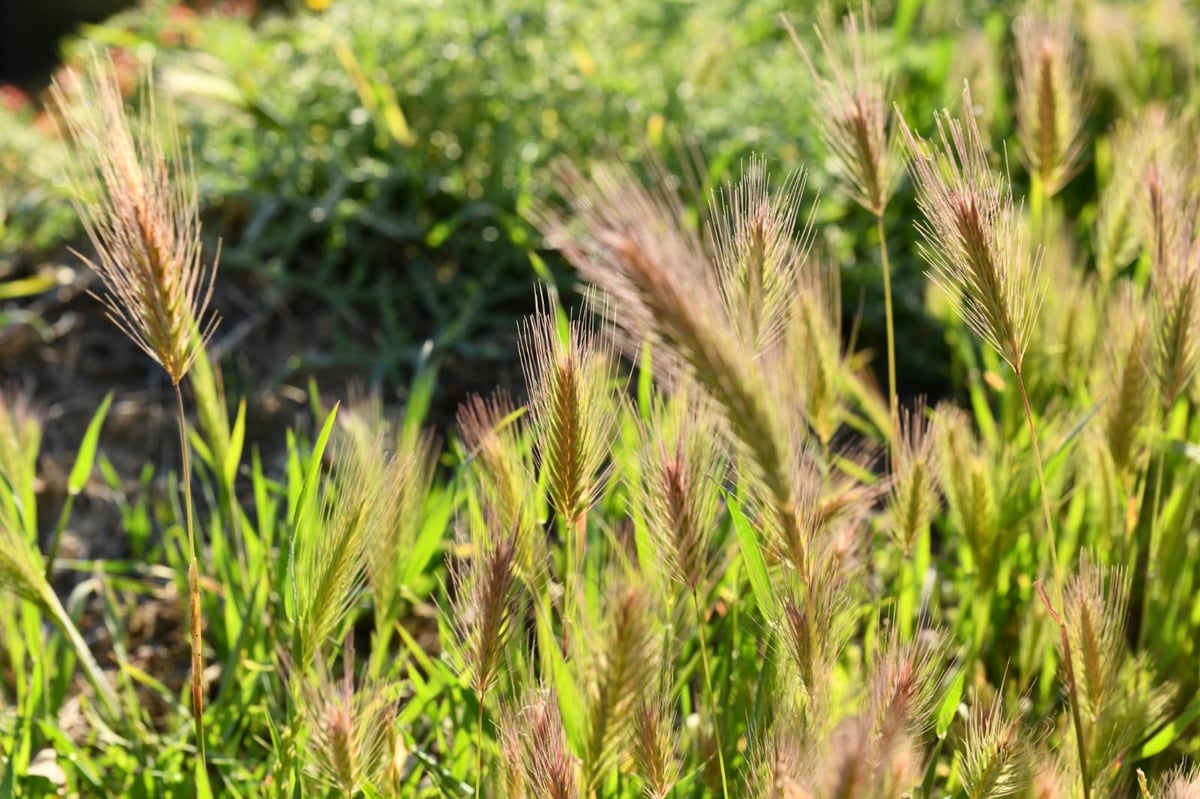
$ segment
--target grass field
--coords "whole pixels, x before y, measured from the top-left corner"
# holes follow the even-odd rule
[[[79,31],[47,88],[0,88],[0,796],[181,797],[990,797],[1183,799],[1200,795],[1200,413],[1200,163],[1196,156],[1196,11],[1186,3],[894,4],[808,11],[762,0],[618,5],[513,1],[316,0],[283,12],[230,2],[200,9],[154,2]]]

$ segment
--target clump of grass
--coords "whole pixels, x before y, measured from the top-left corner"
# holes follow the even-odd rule
[[[188,575],[192,660],[192,699],[200,780],[205,760],[203,713],[203,663],[198,554],[193,513],[188,440],[181,382],[216,327],[217,317],[207,312],[216,274],[215,261],[209,265],[203,258],[196,185],[170,113],[159,115],[150,80],[144,86],[142,115],[136,120],[129,119],[111,61],[94,56],[89,74],[72,90],[57,82],[52,92],[74,146],[71,173],[73,203],[97,253],[94,259],[82,258],[110,292],[102,299],[114,324],[165,370],[176,392],[189,557]]]
[[[1050,554],[1058,608],[1063,606],[1063,579],[1057,552],[1057,538],[1034,417],[1022,369],[1041,299],[1039,257],[1029,255],[1024,239],[1024,231],[1006,179],[992,173],[982,137],[972,115],[965,124],[947,117],[937,120],[942,156],[937,159],[927,153],[905,122],[904,133],[912,155],[910,164],[925,222],[919,226],[923,237],[922,252],[933,268],[933,277],[951,297],[960,301],[960,313],[971,328],[997,351],[1015,373],[1033,446],[1044,516],[1045,538]],[[1089,773],[1067,624],[1055,613],[1060,630],[1082,772]],[[968,87],[963,92],[963,105],[969,111],[974,108]],[[1084,780],[1084,797],[1089,798],[1089,783]]]
[[[613,576],[605,594],[598,627],[588,638],[576,662],[582,673],[579,681],[585,688],[585,733],[581,752],[583,789],[586,796],[598,795],[613,768],[629,748],[638,708],[647,686],[652,683],[661,667],[656,656],[653,602],[649,589]],[[593,624],[583,624],[587,630]]]
[[[293,656],[299,664],[313,663],[331,637],[339,632],[350,610],[358,599],[367,577],[367,564],[383,541],[377,504],[387,499],[377,493],[381,487],[372,480],[369,464],[379,464],[383,471],[388,470],[390,458],[382,450],[382,442],[377,441],[374,458],[361,458],[348,454],[338,458],[338,472],[323,484],[319,522],[314,525],[304,525],[295,534],[292,544],[296,608]]]
[[[436,451],[433,436],[427,432],[394,429],[384,414],[382,397],[375,391],[359,397],[352,396],[348,406],[339,411],[338,419],[343,435],[342,457],[355,460],[354,472],[363,482],[362,500],[369,503],[370,511],[367,527],[376,531],[375,549],[366,560],[366,571],[378,629],[391,625],[392,616],[399,610],[402,571],[396,567],[417,545],[433,480]]]
[[[1146,679],[1146,665],[1128,656],[1126,649],[1125,624],[1129,594],[1129,582],[1126,570],[1120,567],[1106,568],[1085,556],[1066,590],[1064,615],[1067,620],[1070,644],[1077,654],[1076,693],[1087,733],[1088,755],[1082,776],[1094,794],[1107,795],[1117,787],[1123,769],[1122,756],[1138,742],[1139,731],[1154,728],[1175,690],[1167,680]]]
[[[663,377],[685,373],[708,392],[738,444],[745,449],[775,513],[786,524],[795,526],[792,455],[789,431],[795,430],[786,412],[789,402],[776,396],[756,362],[754,348],[735,334],[749,327],[729,318],[714,271],[698,237],[684,226],[679,199],[666,190],[649,191],[625,168],[597,164],[587,176],[571,165],[560,165],[558,181],[574,212],[573,220],[548,209],[541,213],[540,223],[548,238],[608,300],[599,310],[609,309],[609,318],[630,352],[636,352],[644,341],[655,345],[656,367]]]
[[[79,660],[105,711],[114,719],[122,717],[122,709],[112,685],[95,659],[87,643],[49,582],[44,560],[36,545],[36,520],[30,515],[36,513],[33,490],[36,465],[43,433],[43,425],[40,415],[31,402],[20,392],[0,390],[0,590],[10,593],[31,603],[63,633]]]

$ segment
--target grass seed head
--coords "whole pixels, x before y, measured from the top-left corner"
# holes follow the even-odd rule
[[[389,768],[396,706],[386,698],[389,692],[386,686],[371,682],[355,687],[353,640],[348,638],[343,653],[343,674],[340,679],[333,677],[327,668],[319,667],[317,682],[304,685],[301,696],[311,720],[311,734],[308,742],[312,766],[318,779],[349,797],[365,789],[382,785]]]
[[[1020,794],[1027,789],[1031,775],[1031,758],[1030,735],[1020,727],[1019,722],[1006,718],[997,700],[988,706],[977,702],[969,714],[962,746],[962,780],[968,799],[993,799]]]
[[[1155,147],[1154,142],[1163,124],[1160,120],[1166,112],[1159,106],[1152,106],[1133,119],[1122,119],[1117,122],[1108,138],[1109,150],[1112,154],[1110,175],[1100,194],[1092,239],[1097,271],[1103,283],[1108,283],[1137,256],[1141,231],[1139,225],[1141,202],[1139,196],[1145,170]]]
[[[533,799],[578,799],[581,795],[578,762],[568,747],[557,696],[553,691],[543,689],[529,693],[518,707],[504,707],[500,721],[502,741],[506,741],[506,751],[514,748],[521,775],[517,781],[524,789],[523,795]]]
[[[323,485],[319,521],[302,525],[295,533],[295,581],[298,597],[299,651],[294,653],[297,663],[311,663],[330,636],[336,633],[357,599],[366,577],[368,558],[374,556],[381,532],[375,522],[380,516],[375,504],[384,500],[371,492],[375,489],[367,469],[368,460],[350,455],[344,446],[342,453],[334,454],[339,471]]]
[[[616,423],[616,405],[612,393],[616,380],[615,355],[599,338],[590,326],[578,320],[569,323],[565,336],[559,329],[555,308],[543,308],[528,321],[521,339],[522,360],[531,398],[533,427],[540,467],[547,475],[547,490],[555,510],[570,529],[578,524],[598,499],[610,468],[608,460]]]
[[[63,82],[56,82],[52,93],[74,148],[70,171],[73,203],[96,251],[95,260],[84,259],[110,292],[103,299],[110,319],[165,370],[177,386],[214,330],[218,319],[207,312],[217,268],[203,261],[196,187],[189,158],[184,157],[171,114],[159,114],[149,78],[143,89],[143,111],[135,121],[128,117],[111,60],[97,56],[92,59],[88,75],[69,91]]]
[[[467,562],[452,561],[450,571],[454,589],[454,603],[450,614],[463,664],[469,675],[472,686],[481,702],[499,677],[506,648],[515,628],[518,611],[517,549],[516,530],[500,528],[498,514],[485,508],[484,529],[460,530],[459,539],[471,549]]]
[[[893,472],[888,503],[888,531],[907,553],[911,551],[921,531],[930,524],[940,507],[941,461],[937,454],[936,439],[926,414],[924,401],[918,401],[912,410],[901,410],[898,434],[893,451]]]
[[[1141,449],[1144,426],[1151,414],[1154,384],[1151,357],[1151,334],[1145,299],[1132,283],[1122,282],[1109,300],[1105,313],[1104,327],[1110,334],[1105,346],[1097,378],[1107,398],[1102,410],[1105,436],[1115,465],[1121,473],[1127,473],[1138,461]]]
[[[1008,177],[995,174],[989,163],[987,150],[974,115],[974,108],[968,87],[963,94],[966,122],[953,119],[946,113],[938,117],[938,152],[931,152],[928,144],[919,140],[903,119],[900,124],[909,149],[909,167],[918,191],[918,203],[925,220],[917,225],[923,239],[919,251],[932,268],[931,277],[958,305],[964,321],[1019,373],[1042,298],[1039,257],[1029,254],[1025,226],[1013,202]]]
[[[893,192],[900,169],[900,159],[896,156],[889,96],[890,88],[884,72],[886,64],[869,5],[864,1],[860,18],[851,12],[845,16],[839,34],[830,32],[835,28],[828,17],[814,27],[824,56],[823,69],[817,66],[785,19],[785,23],[816,84],[815,119],[821,136],[852,199],[873,214],[882,215]]]
[[[399,590],[404,554],[416,543],[424,517],[424,508],[432,485],[436,456],[435,441],[429,432],[398,436],[384,415],[382,401],[377,391],[365,396],[353,396],[337,417],[341,433],[340,444],[346,457],[355,460],[354,472],[363,480],[362,493],[370,508],[366,521],[369,536],[376,542],[376,549],[366,561],[366,571],[377,613],[385,615],[392,613]]]
[[[719,492],[724,482],[727,465],[719,441],[717,427],[710,410],[694,388],[690,388],[663,402],[654,422],[643,430],[642,469],[643,484],[637,489],[646,514],[651,543],[670,577],[690,592],[697,591],[708,579],[711,567],[711,538],[720,508]]]
[[[1047,197],[1054,196],[1080,169],[1084,149],[1083,130],[1088,111],[1083,76],[1083,62],[1079,43],[1069,19],[1061,13],[1055,16],[1029,11],[1018,17],[1013,26],[1017,52],[1018,132],[1024,158],[1031,172],[1039,177]]]
[[[1168,772],[1159,780],[1153,795],[1154,799],[1200,799],[1200,767],[1193,766],[1188,770],[1181,765]]]
[[[473,394],[459,408],[456,416],[458,430],[466,447],[472,470],[489,502],[499,515],[499,521],[507,529],[515,527],[523,529],[532,521],[526,517],[529,512],[526,496],[530,483],[535,480],[535,473],[522,440],[524,409],[518,410],[507,392],[497,391],[488,399]]]
[[[807,259],[812,239],[812,216],[801,229],[798,218],[806,181],[805,173],[799,170],[790,175],[772,192],[765,160],[753,157],[738,180],[712,199],[716,211],[709,220],[707,230],[727,318],[737,326],[740,340],[755,352],[767,351],[785,331],[797,280]]]
[[[631,751],[635,770],[644,782],[644,793],[647,799],[666,799],[677,783],[681,774],[682,762],[672,711],[666,700],[666,693],[657,687],[657,681],[651,681],[644,689],[642,698],[633,714]]]
[[[908,738],[918,738],[930,728],[945,673],[945,645],[942,635],[933,631],[922,631],[913,641],[901,642],[898,630],[893,628],[880,650],[869,672],[868,693],[868,713],[872,732],[882,750],[903,749]]]

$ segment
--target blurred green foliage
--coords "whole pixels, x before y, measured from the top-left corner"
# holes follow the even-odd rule
[[[337,319],[332,361],[354,367],[370,379],[406,384],[414,361],[451,355],[470,364],[508,358],[514,319],[530,310],[535,273],[528,254],[540,245],[524,214],[543,191],[543,171],[555,156],[617,158],[636,163],[654,151],[685,179],[698,210],[750,153],[762,153],[777,173],[804,166],[819,200],[822,247],[843,266],[847,333],[873,353],[882,353],[883,307],[872,221],[838,193],[812,126],[808,70],[778,20],[786,12],[802,36],[812,40],[813,7],[771,0],[597,4],[532,0],[336,0],[324,10],[267,11],[254,21],[230,5],[201,15],[170,3],[152,2],[84,30],[64,51],[69,62],[97,44],[153,59],[161,87],[174,96],[194,152],[210,240],[221,239],[221,263],[227,273],[240,272],[262,291],[267,306],[295,302]],[[994,135],[1011,137],[1011,67],[1005,55],[1015,3],[923,4],[901,0],[875,9],[889,38],[884,53],[902,112],[920,124],[942,105],[954,105],[963,80],[970,79]],[[78,238],[56,171],[62,156],[50,122],[26,106],[0,113],[0,282],[19,274]],[[1186,63],[1178,26],[1167,26],[1153,10],[1111,6],[1141,28],[1152,56],[1108,49],[1127,68],[1096,70],[1100,123],[1118,107],[1170,91]],[[924,311],[926,285],[915,252],[894,252],[903,395],[948,391],[944,335]],[[911,192],[904,186],[888,213],[892,230],[916,217]],[[1074,213],[1087,213],[1072,200],[1092,196],[1091,185],[1069,189],[1063,204]],[[553,272],[563,277],[559,258],[542,253]]]

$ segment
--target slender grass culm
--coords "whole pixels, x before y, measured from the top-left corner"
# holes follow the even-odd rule
[[[203,714],[201,618],[197,553],[186,420],[181,383],[218,322],[208,311],[217,266],[203,261],[196,187],[189,158],[185,158],[170,112],[159,113],[149,72],[142,86],[142,110],[136,120],[127,117],[118,79],[108,57],[94,56],[89,75],[75,87],[57,81],[52,91],[73,145],[69,169],[74,206],[96,251],[95,259],[80,256],[100,279],[109,293],[102,298],[110,319],[169,375],[176,395],[189,560],[188,572],[192,699],[197,752],[196,782],[207,784]]]
[[[1062,615],[1064,606],[1064,583],[1057,553],[1056,535],[1035,422],[1022,369],[1042,296],[1041,255],[1029,252],[1018,207],[1013,203],[1009,180],[990,169],[987,151],[974,114],[968,86],[963,93],[966,123],[950,118],[948,113],[937,119],[940,153],[933,156],[902,118],[901,126],[911,154],[910,170],[918,190],[918,202],[926,220],[916,223],[923,240],[919,249],[932,268],[931,278],[953,299],[959,300],[962,319],[1008,363],[1016,376],[1032,443],[1052,568],[1056,604],[1042,596],[1060,631],[1081,773],[1088,775],[1085,741],[1067,622]],[[1083,781],[1083,799],[1091,799],[1087,777]]]
[[[889,103],[890,85],[884,74],[885,63],[880,54],[870,6],[864,2],[860,21],[852,12],[847,14],[842,24],[843,42],[830,37],[828,30],[833,27],[828,21],[815,26],[815,32],[825,56],[826,69],[818,69],[796,32],[784,16],[782,21],[803,58],[816,85],[816,119],[818,129],[851,198],[874,216],[879,243],[884,294],[887,345],[889,430],[893,453],[898,432],[899,417],[896,373],[894,303],[884,215],[902,169],[896,146],[896,132]],[[845,43],[849,56],[837,53],[837,45]]]

